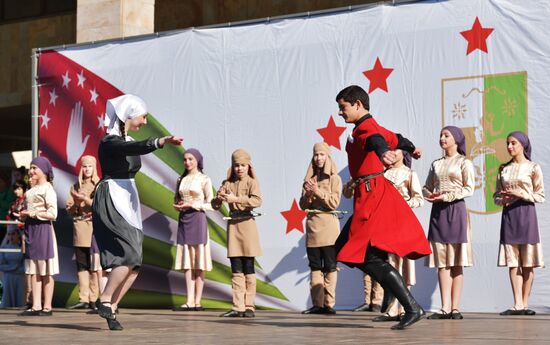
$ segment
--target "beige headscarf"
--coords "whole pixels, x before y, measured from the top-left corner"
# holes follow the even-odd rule
[[[248,173],[251,178],[255,179],[256,175],[254,170],[251,164],[251,158],[250,154],[243,149],[236,149],[232,154],[231,158],[232,164],[227,173],[227,179],[231,181],[232,180],[237,179],[233,172],[233,164],[247,164],[249,167]]]
[[[330,148],[324,141],[320,143],[316,143],[313,148],[313,156],[317,152],[325,152],[327,156],[323,169],[323,173],[329,176],[333,175],[338,173],[337,167],[332,158]],[[314,161],[312,157],[305,176],[304,181],[308,181],[315,176],[315,165]]]
[[[83,181],[84,179],[82,166],[85,165],[93,165],[94,169],[92,174],[91,181],[95,186],[100,179],[97,172],[97,162],[95,157],[90,155],[84,155],[86,156],[82,156],[80,161],[81,163],[81,167],[79,173],[78,179],[79,183],[79,187],[82,186]]]

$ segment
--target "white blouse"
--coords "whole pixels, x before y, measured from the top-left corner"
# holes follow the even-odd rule
[[[421,207],[424,202],[422,195],[422,189],[417,174],[412,170],[403,164],[401,167],[387,169],[384,174],[385,178],[391,182],[402,196],[411,208]]]
[[[37,185],[28,190],[25,194],[26,200],[26,209],[29,211],[30,217],[45,221],[56,220],[58,211],[57,208],[57,195],[51,183],[46,183]]]
[[[186,175],[180,182],[178,191],[182,202],[191,203],[191,207],[199,211],[212,211],[211,202],[213,198],[213,192],[211,179],[203,173],[198,172],[196,173]]]
[[[438,193],[442,195],[444,202],[450,202],[468,197],[473,195],[475,188],[475,172],[473,164],[470,160],[457,153],[457,154],[451,157],[446,156],[437,160],[432,163],[423,191],[424,197],[428,197],[433,193]]]
[[[529,202],[534,202],[541,203],[545,201],[545,196],[542,170],[538,164],[530,161],[524,161],[526,162],[519,163],[511,162],[503,167],[497,176],[496,190],[494,194],[494,201],[496,205],[505,206],[500,192],[506,189],[511,189],[520,192],[522,199]]]

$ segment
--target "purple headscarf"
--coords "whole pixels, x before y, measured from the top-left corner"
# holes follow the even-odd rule
[[[403,155],[403,161],[404,165],[408,167],[408,168],[412,168],[412,158],[410,153],[406,151],[402,151]]]
[[[513,137],[519,141],[523,148],[524,152],[524,156],[529,160],[530,160],[531,154],[531,148],[530,141],[528,137],[524,132],[518,131],[514,131],[509,134],[508,137]]]
[[[465,156],[466,154],[466,145],[465,136],[462,130],[459,128],[455,126],[447,126],[442,129],[443,130],[448,130],[452,135],[457,145],[457,149],[458,153]]]
[[[203,169],[203,157],[202,155],[198,150],[193,148],[189,148],[184,152],[184,156],[186,154],[190,154],[194,156],[197,161],[197,166],[200,172],[201,171],[202,173]]]
[[[52,166],[50,162],[47,158],[41,156],[37,156],[39,157],[35,157],[31,162],[31,165],[34,165],[38,167],[47,177],[49,181],[53,180],[54,175]]]

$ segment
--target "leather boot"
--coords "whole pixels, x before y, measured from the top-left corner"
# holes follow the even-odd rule
[[[385,291],[388,291],[394,295],[404,308],[405,313],[401,318],[399,323],[391,327],[391,329],[399,330],[408,327],[421,319],[425,314],[425,312],[411,294],[400,274],[390,265],[387,262],[385,265],[381,265],[380,268],[382,274],[380,282]]]
[[[421,319],[425,315],[425,311],[418,304],[409,291],[402,277],[396,269],[387,262],[387,253],[384,252],[374,247],[368,247],[364,263],[360,268],[366,273],[370,274],[373,278],[379,282],[385,291],[389,291],[400,302],[404,309],[405,313],[398,324],[393,326],[392,329],[403,329],[413,324]]]

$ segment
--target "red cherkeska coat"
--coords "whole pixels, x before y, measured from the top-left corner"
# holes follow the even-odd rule
[[[381,175],[370,180],[370,191],[366,190],[365,182],[361,181],[356,187],[354,193],[354,211],[348,233],[342,233],[344,242],[337,256],[337,261],[356,264],[364,262],[366,251],[369,244],[384,251],[412,259],[416,259],[430,254],[431,250],[422,227],[417,218],[404,199],[390,182]],[[365,150],[366,139],[375,134],[380,134],[387,142],[391,150],[395,150],[398,143],[397,135],[381,126],[371,117],[362,122],[353,130],[352,135],[346,146],[348,157],[350,175],[354,179],[359,177],[384,171],[384,166],[375,152]]]

